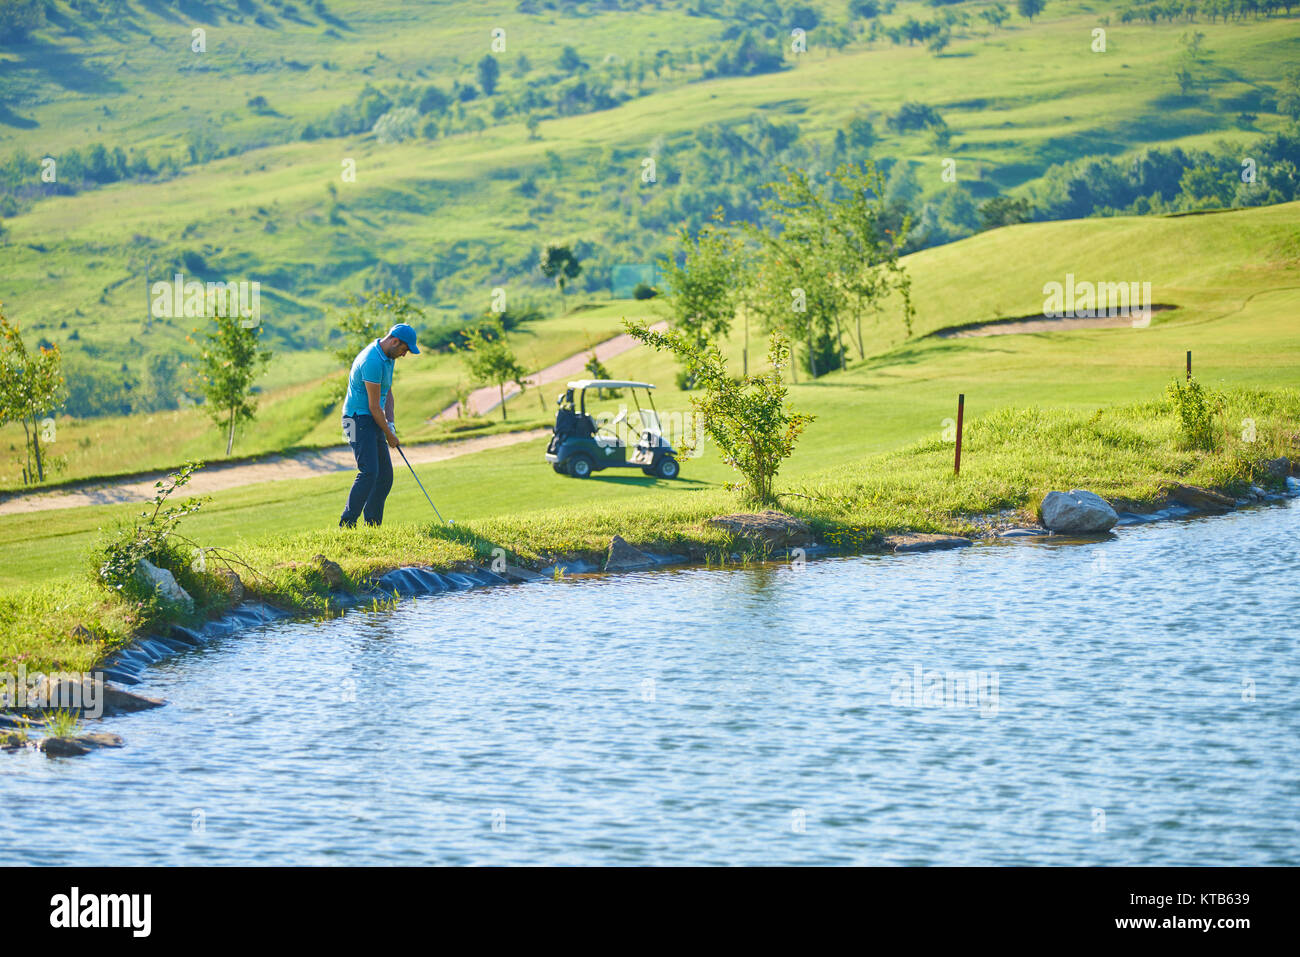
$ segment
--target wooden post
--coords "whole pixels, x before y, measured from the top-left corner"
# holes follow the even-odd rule
[[[959,476],[960,472],[962,440],[964,409],[964,394],[959,394],[956,431],[955,459],[954,474]]]
[[[1192,375],[1192,353],[1189,349],[1186,354],[1186,377],[1189,382]]]

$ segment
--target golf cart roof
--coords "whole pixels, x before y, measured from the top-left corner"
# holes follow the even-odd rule
[[[586,379],[568,382],[568,388],[574,390],[584,390],[590,388],[610,389],[621,388],[637,388],[654,389],[655,385],[643,382],[619,380]]]

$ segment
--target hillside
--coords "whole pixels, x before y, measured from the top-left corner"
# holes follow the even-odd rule
[[[82,409],[166,412],[186,389],[183,372],[153,386],[148,408],[139,400],[147,355],[188,351],[193,321],[149,317],[146,283],[173,275],[261,282],[266,340],[277,353],[266,388],[313,382],[330,369],[331,311],[348,293],[385,287],[408,293],[438,322],[459,322],[483,312],[495,287],[561,312],[557,296],[535,267],[544,243],[571,240],[586,262],[574,289],[586,298],[609,295],[615,265],[646,265],[665,250],[679,225],[696,226],[720,205],[733,217],[754,218],[761,188],[784,162],[822,170],[842,160],[874,159],[889,170],[892,198],[913,216],[918,246],[977,230],[977,204],[998,196],[1025,198],[1041,216],[1054,216],[1077,200],[1078,163],[1088,157],[1125,157],[1154,148],[1233,156],[1286,127],[1279,96],[1287,64],[1300,60],[1295,20],[1278,7],[1252,16],[1123,18],[1131,4],[1053,2],[1033,23],[1013,15],[997,25],[984,17],[995,4],[883,4],[872,19],[841,3],[416,4],[390,2],[70,4],[54,0],[45,24],[0,51],[4,180],[0,299],[31,342],[59,342]],[[1156,203],[1211,205],[1281,196],[1266,167],[1254,194],[1181,194],[1178,166],[1155,185]],[[910,22],[944,24],[943,48],[888,35]],[[497,27],[506,30],[493,92],[480,71]],[[55,184],[39,181],[44,157],[71,159]],[[806,24],[807,53],[792,53],[787,38],[797,24]],[[973,319],[1022,307],[980,300]],[[1098,23],[1108,32],[1105,54],[1089,49]],[[342,181],[343,161],[355,160],[356,182]],[[956,183],[942,179],[944,159],[955,160]],[[205,30],[203,53],[193,50],[195,28]],[[943,324],[968,321],[949,309]]]

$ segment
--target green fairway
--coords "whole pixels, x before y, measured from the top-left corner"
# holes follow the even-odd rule
[[[1033,310],[1043,280],[1068,271],[1101,277],[1150,277],[1158,300],[1178,307],[1154,316],[1150,327],[1068,331],[959,339],[922,338],[888,349],[816,381],[792,386],[793,403],[817,416],[781,473],[780,488],[797,489],[825,472],[913,442],[938,439],[956,413],[956,394],[965,393],[967,417],[982,418],[1000,408],[1035,406],[1086,410],[1157,399],[1170,380],[1182,373],[1185,352],[1192,350],[1198,379],[1213,387],[1294,388],[1300,381],[1300,270],[1294,254],[1299,206],[1295,205],[1191,218],[1104,220],[1018,226],[910,257],[907,264],[922,295],[918,328],[946,326],[951,318],[988,318],[984,302],[1005,302],[1011,315]],[[463,522],[591,503],[643,506],[686,500],[734,478],[706,442],[701,458],[684,460],[681,481],[661,482],[632,471],[608,471],[583,482],[554,474],[542,459],[542,440],[418,468],[442,513]],[[336,525],[351,474],[246,487],[221,493],[189,527],[203,543],[228,546]],[[11,586],[45,577],[67,578],[83,574],[81,559],[102,524],[135,510],[121,505],[0,517],[0,583]],[[673,386],[675,368],[668,357],[639,348],[609,362],[612,375],[657,383],[656,404],[662,414],[688,410],[688,396]],[[386,523],[427,522],[429,508],[405,470],[398,471]],[[978,280],[980,261],[1017,264]],[[727,348],[732,364],[739,368],[740,332],[734,329]],[[752,335],[751,358],[762,349],[761,336]],[[976,290],[956,306],[960,288]],[[609,398],[598,408],[617,408]]]

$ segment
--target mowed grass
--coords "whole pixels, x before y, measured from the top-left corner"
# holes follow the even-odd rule
[[[978,300],[983,296],[1029,312],[1045,278],[1072,271],[1101,278],[1149,274],[1161,298],[1179,308],[1153,316],[1151,327],[1084,330],[961,339],[920,338],[887,348],[838,372],[790,387],[793,405],[817,415],[782,470],[779,488],[799,490],[829,468],[854,468],[871,455],[938,438],[956,414],[956,395],[965,393],[968,422],[1011,406],[1087,410],[1159,398],[1168,382],[1183,373],[1185,352],[1191,349],[1198,378],[1210,387],[1293,388],[1300,380],[1300,265],[1285,241],[1286,225],[1300,204],[1283,207],[1161,220],[1139,218],[1023,226],[984,235],[909,258],[922,306],[918,329],[948,325],[942,304],[965,282],[972,291],[965,316],[986,319]],[[735,477],[706,441],[701,458],[685,459],[681,481],[659,482],[632,470],[603,472],[585,483],[554,474],[542,459],[542,440],[418,468],[443,514],[464,521],[590,506],[665,508],[720,489]],[[243,548],[253,541],[334,526],[352,476],[342,475],[229,490],[189,524],[202,542]],[[0,584],[13,585],[42,576],[73,577],[101,525],[134,510],[125,505],[0,517]],[[675,365],[669,357],[640,348],[608,363],[612,375],[655,382],[657,408],[664,415],[689,410],[689,396],[674,388]],[[386,519],[392,525],[425,521],[429,507],[404,470],[399,470]],[[732,368],[740,369],[741,329],[736,327],[726,344]],[[764,347],[762,334],[751,332],[750,361],[758,368]],[[1071,225],[1092,239],[1073,246],[1063,225]],[[886,314],[880,320],[885,332],[899,321]],[[999,264],[976,277],[979,261]],[[608,399],[593,408],[615,410],[619,402]],[[1235,267],[1222,253],[1225,248],[1241,258]],[[1072,262],[1068,248],[1084,250]]]
[[[188,460],[225,461],[225,429],[215,424],[201,407],[190,407],[151,414],[78,420],[62,415],[55,420],[55,441],[46,447],[48,453],[66,460],[65,467],[48,473],[47,485],[169,468]],[[246,458],[294,449],[341,445],[340,414],[346,386],[346,364],[327,354],[319,354],[319,362],[331,364],[336,371],[309,381],[274,389],[274,377],[265,375],[256,420],[238,425],[233,458]],[[566,313],[519,326],[507,336],[519,360],[527,369],[536,371],[620,334],[624,316],[657,322],[666,312],[660,303],[629,301],[591,304],[574,297]],[[458,389],[472,386],[463,362],[456,353],[428,351],[401,360],[395,373],[394,394],[398,401],[398,425],[404,442],[418,442],[446,437],[448,430],[431,419],[455,401]],[[13,424],[0,427],[0,448],[9,452],[0,462],[0,490],[22,490],[22,426]],[[545,385],[540,403],[535,388],[507,400],[505,417],[534,419],[551,414],[555,388]],[[503,415],[498,407],[485,421],[500,421]]]

